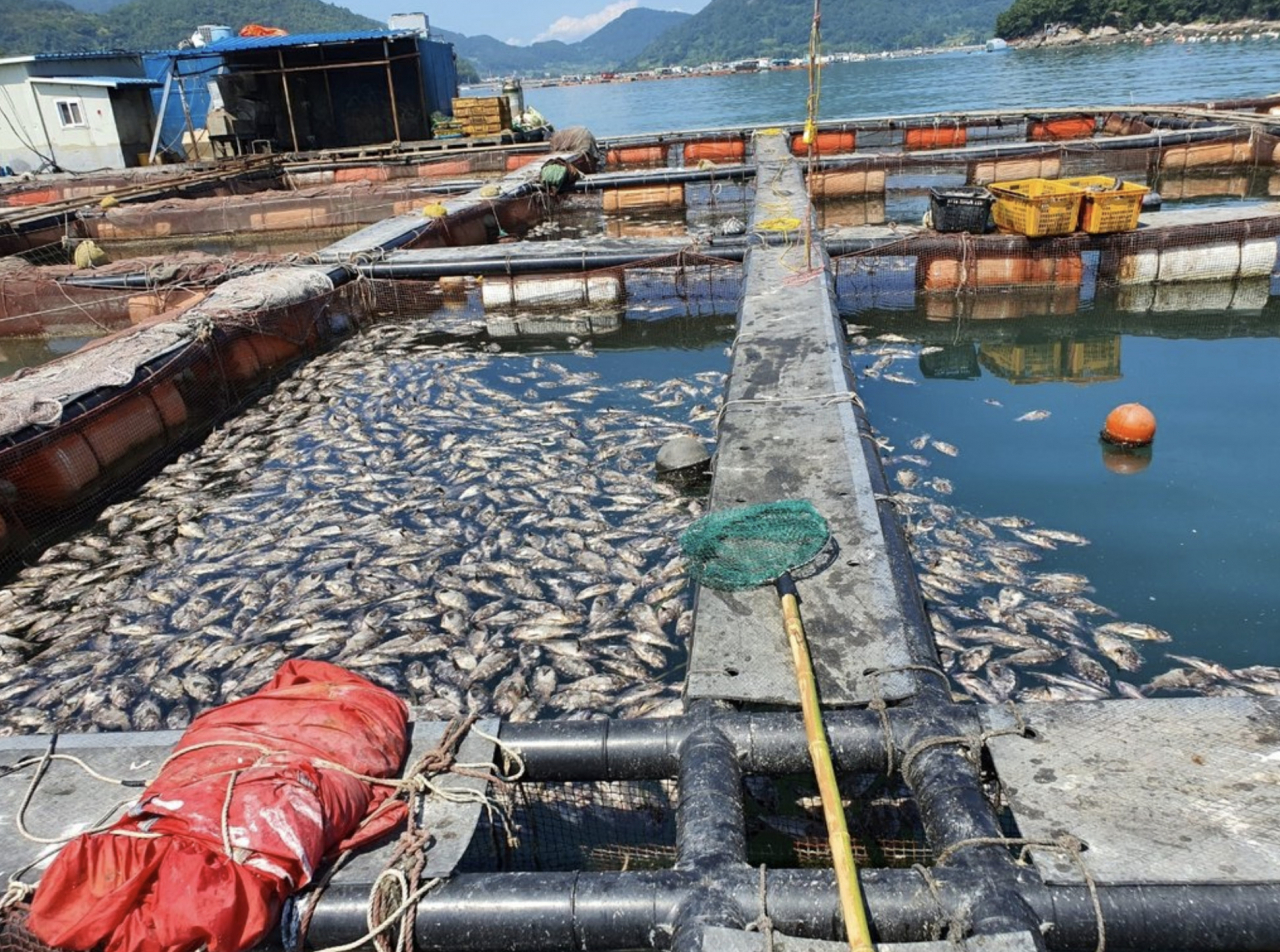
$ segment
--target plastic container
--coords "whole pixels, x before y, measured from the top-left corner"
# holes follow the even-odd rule
[[[930,193],[930,209],[934,229],[940,232],[968,232],[980,235],[985,231],[994,196],[985,188],[966,186],[949,188],[931,188]]]
[[[1076,229],[1084,192],[1080,189],[1052,180],[1034,178],[1012,181],[994,182],[988,187],[995,199],[991,214],[999,231],[1016,233],[1031,237],[1040,237],[1069,234]]]
[[[1081,189],[1083,193],[1079,227],[1089,234],[1098,234],[1130,231],[1137,228],[1143,200],[1150,188],[1104,176],[1086,176],[1059,180],[1062,184]]]

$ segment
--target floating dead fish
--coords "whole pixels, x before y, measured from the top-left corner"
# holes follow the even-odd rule
[[[1015,422],[1037,422],[1046,419],[1051,415],[1051,411],[1041,410],[1035,410],[1023,414],[1015,418]]]
[[[1141,657],[1128,640],[1101,630],[1093,632],[1093,637],[1100,651],[1118,667],[1126,671],[1136,671],[1142,666],[1143,662]]]
[[[1172,640],[1172,636],[1163,630],[1149,624],[1123,621],[1107,623],[1098,627],[1097,632],[1114,635],[1134,640],[1161,642],[1168,642]]]

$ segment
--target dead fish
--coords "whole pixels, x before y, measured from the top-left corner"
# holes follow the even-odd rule
[[[952,679],[964,688],[969,695],[992,705],[998,705],[1007,700],[1007,696],[1002,695],[998,690],[985,680],[973,674],[967,673],[952,674]]]
[[[1195,670],[1211,677],[1226,681],[1230,681],[1235,679],[1234,673],[1220,664],[1195,657],[1170,654],[1166,656],[1180,662]]]
[[[1006,664],[1015,667],[1036,666],[1054,663],[1063,657],[1065,653],[1062,649],[1054,647],[1024,649],[1008,656],[1003,659]]]
[[[935,450],[949,457],[957,457],[959,454],[959,449],[953,445],[947,442],[934,440],[930,443]]]
[[[1039,534],[1054,541],[1081,546],[1091,544],[1088,539],[1078,534],[1067,531],[1041,528],[1037,530]]]
[[[1142,658],[1127,639],[1099,630],[1093,633],[1094,640],[1099,650],[1118,667],[1126,671],[1136,671],[1142,666],[1143,662]]]
[[[1143,623],[1121,621],[1108,623],[1098,627],[1096,631],[1101,633],[1114,635],[1135,640],[1159,642],[1168,642],[1173,640],[1171,635],[1163,630],[1151,625]]]
[[[1077,649],[1073,649],[1067,653],[1067,662],[1073,672],[1085,680],[1105,688],[1110,686],[1111,681],[1110,676],[1104,667],[1094,658]]]
[[[960,668],[967,672],[974,672],[986,665],[994,650],[994,644],[985,644],[962,651],[957,657],[957,662]]]
[[[1059,687],[1069,692],[1073,695],[1070,699],[1077,700],[1102,700],[1109,697],[1109,691],[1092,682],[1063,675],[1059,675],[1046,672],[1029,672],[1035,677],[1053,686]]]
[[[894,473],[894,479],[903,489],[910,490],[919,482],[919,475],[913,470],[903,468],[898,470]]]
[[[1037,422],[1046,419],[1051,415],[1051,411],[1041,410],[1035,410],[1023,414],[1015,418],[1015,422]]]
[[[1029,587],[1034,591],[1051,595],[1071,595],[1090,590],[1091,586],[1087,577],[1076,573],[1058,572],[1060,573],[1043,573],[1033,580]]]

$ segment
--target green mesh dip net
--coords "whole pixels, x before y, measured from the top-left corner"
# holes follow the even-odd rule
[[[680,537],[680,546],[690,565],[691,576],[699,583],[719,590],[741,590],[771,582],[813,560],[827,544],[829,530],[826,521],[808,501],[788,500],[716,511],[705,516],[690,526]]]

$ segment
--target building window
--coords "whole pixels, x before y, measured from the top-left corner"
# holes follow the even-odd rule
[[[57,100],[56,104],[60,119],[62,128],[79,127],[85,125],[80,101],[76,100]]]

